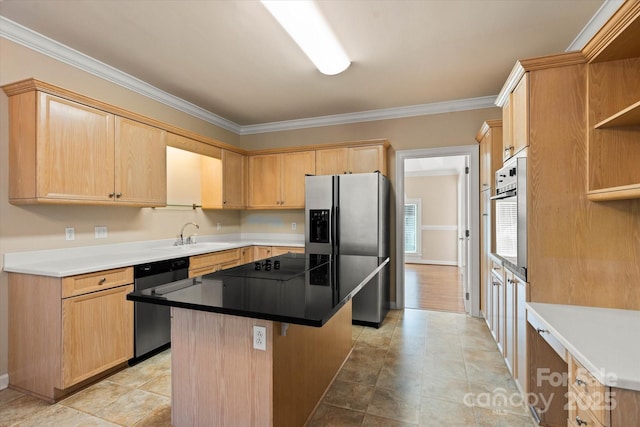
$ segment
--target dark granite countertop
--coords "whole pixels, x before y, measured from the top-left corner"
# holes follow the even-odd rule
[[[207,275],[177,281],[138,293],[134,292],[127,295],[129,300],[211,312],[319,327],[323,325],[388,263],[390,259],[372,256],[299,254],[290,253],[260,261],[260,270],[255,270],[256,263],[251,263]]]

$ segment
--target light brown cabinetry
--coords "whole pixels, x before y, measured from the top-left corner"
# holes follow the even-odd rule
[[[13,273],[9,273],[9,377],[11,386],[50,401],[54,401],[82,384],[126,363],[133,355],[133,303],[126,300],[126,294],[133,291],[133,268],[124,268],[63,278],[56,278]]]
[[[248,246],[246,247],[240,248],[240,254],[241,264],[246,264],[254,261],[253,247],[252,246]]]
[[[522,77],[509,96],[503,107],[503,124],[504,128],[503,149],[503,160],[507,160],[524,148],[529,145],[529,140],[528,136],[529,128],[529,79],[526,72]]]
[[[588,62],[588,199],[596,201],[601,201],[640,198],[640,125],[640,49],[637,41],[640,37],[640,6],[637,2],[629,1],[624,4],[618,13],[621,19],[608,22],[594,39],[584,49]]]
[[[346,174],[355,173],[365,173],[379,171],[386,176],[387,172],[386,149],[384,143],[373,145],[357,146],[323,149],[316,150],[316,175]]]
[[[61,97],[37,90],[33,86],[24,90],[18,85],[14,93],[11,87],[4,87],[9,96],[9,107],[11,116],[21,118],[10,122],[10,141],[9,145],[10,167],[9,200],[13,204],[30,203],[123,204],[145,206],[163,206],[166,202],[165,131],[140,123]]]
[[[189,277],[194,277],[215,272],[240,265],[242,263],[241,248],[216,252],[193,256],[190,257],[189,270]]]
[[[504,280],[504,268],[498,263],[492,260],[491,265],[491,290],[490,294],[492,311],[491,312],[491,320],[490,324],[492,334],[502,354],[504,351],[504,347],[505,335],[504,331],[505,317],[505,306],[504,295],[505,291]]]
[[[268,258],[272,256],[272,247],[270,246],[253,246],[253,257],[254,261],[256,261]]]
[[[255,261],[265,259],[274,256],[282,255],[288,253],[296,253],[305,254],[305,247],[275,246],[253,246],[253,260]]]
[[[242,209],[246,207],[247,203],[247,159],[244,155],[228,150],[222,150],[222,207],[226,209]]]
[[[300,151],[287,153],[255,155],[249,157],[249,208],[269,209],[278,208],[304,208],[305,196],[305,174],[315,174],[315,151]]]

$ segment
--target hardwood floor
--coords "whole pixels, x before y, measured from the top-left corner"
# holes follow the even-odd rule
[[[405,307],[420,309],[464,313],[464,308],[462,278],[462,270],[456,266],[431,265],[423,264],[413,264],[405,263]]]

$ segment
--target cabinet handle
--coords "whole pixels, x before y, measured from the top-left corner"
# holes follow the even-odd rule
[[[228,202],[225,200],[224,199],[223,204],[226,204]]]
[[[578,425],[578,426],[587,425],[588,423],[588,422],[583,420],[578,416],[576,416],[575,420]]]
[[[108,197],[111,198],[113,198],[115,195],[115,193],[109,193]]]
[[[549,331],[545,329],[540,328],[536,328],[537,333],[541,334],[544,333],[549,333]]]
[[[117,192],[119,193],[116,193],[116,198],[118,198],[122,197],[123,194],[121,192]]]
[[[499,286],[499,283],[495,281],[491,282],[493,283],[493,286]]]
[[[577,377],[575,381],[578,386],[582,386],[586,387],[587,383],[579,378],[578,379]]]
[[[107,277],[104,277],[99,280],[99,285],[101,285],[105,283],[107,279],[105,278]]]

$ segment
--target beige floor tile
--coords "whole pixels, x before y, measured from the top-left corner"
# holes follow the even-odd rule
[[[106,380],[95,384],[59,402],[59,404],[91,414],[95,414],[121,397],[127,394],[134,389],[124,386]]]
[[[50,406],[39,413],[37,417],[31,417],[27,421],[19,423],[14,427],[32,427],[55,426],[74,427],[79,426],[86,427],[90,426],[97,427],[116,427],[117,425],[65,406],[57,404]]]
[[[337,380],[360,383],[366,385],[375,386],[381,368],[374,366],[348,366],[348,361],[339,372],[336,378]]]
[[[162,354],[157,365],[155,359],[149,359],[141,363],[123,370],[109,377],[109,381],[126,386],[136,388],[161,375],[170,372],[170,363],[167,365],[167,361]]]
[[[493,410],[499,413],[509,413],[522,416],[529,416],[529,410],[524,401],[515,384],[512,380],[511,383],[507,383],[504,387],[497,387],[493,385],[471,383],[470,386],[471,393],[469,401],[472,401],[474,406],[480,407]]]
[[[324,397],[323,402],[334,406],[365,412],[373,396],[374,391],[374,387],[356,383],[336,380],[331,386]]]
[[[478,427],[537,427],[529,416],[520,416],[489,409],[475,407],[474,410],[476,414],[477,423]]]
[[[403,369],[395,369],[384,365],[381,370],[375,387],[384,389],[393,390],[406,394],[418,396],[421,392],[422,388],[422,377],[421,372]]]
[[[476,425],[475,416],[473,408],[461,402],[455,402],[437,399],[430,397],[424,397],[420,409],[419,422],[421,426],[436,426],[459,427],[473,427]]]
[[[113,402],[96,413],[95,415],[117,424],[129,426],[132,425],[146,417],[149,413],[155,410],[160,406],[170,404],[170,399],[140,390],[136,389]]]
[[[367,414],[369,414],[394,420],[406,423],[417,423],[420,410],[420,405],[419,396],[411,395],[407,393],[402,394],[395,390],[380,389],[378,387],[375,392],[372,400],[367,409]]]
[[[424,373],[422,384],[422,393],[423,397],[427,397],[446,400],[464,404],[465,398],[472,392],[466,378],[463,379],[453,378],[432,373]]]
[[[171,427],[171,408],[170,404],[162,405],[154,410],[148,415],[141,420],[134,424],[134,427]]]
[[[25,395],[24,394],[20,392],[7,388],[8,389],[0,390],[0,406],[6,403],[21,397]]]
[[[362,424],[363,427],[417,427],[419,424],[414,424],[406,423],[381,417],[374,416],[369,414],[365,414],[364,420]]]
[[[357,427],[361,426],[364,417],[364,413],[324,404],[320,404],[317,410],[312,417],[307,427]]]
[[[157,377],[140,386],[139,388],[146,391],[161,395],[168,397],[171,397],[171,373],[164,373]]]
[[[30,417],[38,414],[47,409],[50,405],[42,400],[31,397],[31,396],[24,395],[0,406],[0,427],[7,427],[26,420]]]

